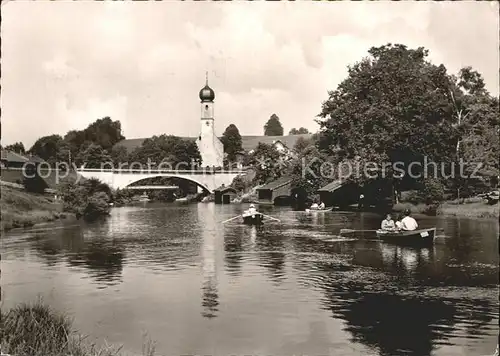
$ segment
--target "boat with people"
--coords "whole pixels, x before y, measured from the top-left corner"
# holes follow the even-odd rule
[[[393,231],[381,229],[376,231],[377,238],[385,242],[391,243],[406,244],[433,244],[436,234],[436,228],[428,228],[426,229],[421,229],[409,231],[401,230],[393,230]]]
[[[280,220],[259,212],[256,209],[254,204],[250,204],[249,209],[245,210],[242,214],[226,220],[221,223],[224,223],[237,219],[241,217],[243,219],[243,223],[249,225],[262,225],[264,221],[265,218],[272,219],[270,220],[280,221]]]
[[[243,222],[248,225],[259,225],[263,224],[264,218],[263,214],[262,214],[258,212],[251,214],[253,213],[250,213],[246,212],[242,214]]]
[[[333,210],[332,209],[332,207],[326,207],[324,203],[322,201],[320,204],[314,203],[307,209],[305,209],[305,212],[308,213],[318,213],[329,211]]]
[[[147,193],[143,193],[143,194],[139,196],[138,201],[142,202],[146,202],[150,201],[150,199]]]
[[[404,217],[399,217],[395,223],[392,219],[391,214],[387,214],[385,219],[381,222],[381,228],[376,230],[361,230],[341,229],[340,233],[343,235],[358,236],[362,238],[377,239],[388,243],[405,244],[433,244],[436,234],[436,228],[419,229],[416,220],[412,217],[409,209],[406,209],[404,213]]]

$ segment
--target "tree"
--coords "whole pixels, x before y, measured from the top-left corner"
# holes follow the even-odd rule
[[[120,165],[120,164],[124,164],[128,162],[129,156],[127,149],[123,146],[117,145],[119,146],[114,146],[111,151],[111,158],[114,165],[117,169]]]
[[[201,163],[201,156],[198,148],[195,142],[191,140],[187,140],[174,136],[161,135],[159,136],[154,136],[144,141],[141,146],[135,149],[130,155],[130,161],[139,162],[143,164],[148,164],[148,159],[151,164],[159,165],[162,162],[168,162],[174,169],[177,164],[179,169],[191,169],[192,163],[199,164]]]
[[[110,152],[116,143],[120,142],[124,137],[121,132],[121,125],[120,121],[113,121],[108,117],[97,120],[83,130],[73,130],[68,132],[64,137],[64,142],[66,145],[66,156],[77,157],[92,144],[97,145]]]
[[[310,134],[308,133],[310,133],[307,128],[301,127],[299,129],[293,128],[289,131],[289,135]]]
[[[436,66],[427,61],[428,52],[425,48],[409,49],[403,45],[388,45],[369,49],[370,56],[349,67],[348,76],[335,91],[329,92],[329,98],[323,104],[318,122],[321,128],[320,150],[338,154],[339,160],[350,160],[361,159],[367,162],[383,163],[401,161],[406,168],[411,161],[423,161],[424,155],[429,160],[437,162],[448,162],[455,157],[455,148],[458,138],[458,133],[454,126],[454,119],[448,93],[452,84],[444,66]]]
[[[234,124],[230,124],[225,130],[221,140],[224,146],[224,150],[227,154],[227,159],[232,163],[236,158],[236,154],[242,150],[242,139],[238,129]]]
[[[458,76],[452,76],[450,81],[449,100],[452,105],[455,122],[454,126],[459,134],[459,138],[456,145],[455,172],[459,169],[458,163],[462,160],[465,162],[464,177],[458,172],[452,181],[457,198],[476,193],[487,188],[479,179],[470,177],[480,164],[479,174],[493,176],[498,176],[499,172],[498,157],[500,153],[498,135],[500,123],[498,98],[492,96],[484,89],[484,81],[481,75],[470,67],[460,69]]]
[[[85,140],[96,144],[101,146],[104,150],[110,150],[115,144],[124,139],[124,137],[121,133],[121,125],[120,121],[112,121],[110,117],[106,117],[97,120],[88,126],[84,131],[84,136]]]
[[[111,156],[101,146],[94,144],[90,144],[85,150],[78,155],[75,161],[79,165],[85,164],[85,168],[99,168],[104,167],[104,164],[108,164],[112,162]]]
[[[267,136],[283,136],[284,132],[284,130],[279,120],[279,118],[276,114],[272,114],[270,118],[267,122],[264,127],[264,135]]]
[[[24,154],[25,153],[25,149],[23,143],[21,142],[16,142],[16,143],[9,145],[6,146],[5,149],[6,150],[12,151],[20,154]]]
[[[61,157],[62,150],[65,146],[63,139],[60,135],[51,135],[39,138],[33,145],[28,152],[41,158],[51,164],[55,164]]]
[[[259,142],[258,146],[249,158],[251,164],[257,172],[254,178],[255,183],[261,184],[279,178],[286,168],[286,162],[283,161],[283,157],[281,157],[280,152],[276,149],[274,145],[270,145]]]

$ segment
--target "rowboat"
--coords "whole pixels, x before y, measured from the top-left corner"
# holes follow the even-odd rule
[[[254,213],[246,213],[242,214],[243,222],[248,225],[261,225],[263,222],[264,216],[262,213],[256,212]]]
[[[432,244],[434,240],[436,233],[436,228],[430,228],[428,229],[422,229],[411,231],[395,231],[377,230],[376,232],[377,238],[385,242],[401,244]]]
[[[332,209],[332,207],[327,207],[323,209],[315,208],[313,208],[305,209],[305,212],[308,213],[321,213],[329,211],[333,210]]]

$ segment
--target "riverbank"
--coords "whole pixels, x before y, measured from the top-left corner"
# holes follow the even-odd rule
[[[438,215],[449,216],[453,216],[469,218],[486,218],[491,219],[495,218],[498,219],[500,212],[500,204],[489,205],[483,202],[474,202],[462,204],[458,204],[453,202],[446,202],[441,205],[438,211]]]
[[[22,304],[7,311],[1,310],[1,346],[2,354],[21,356],[65,356],[69,355],[78,356],[127,356],[120,352],[120,347],[115,346],[105,347],[100,347],[85,341],[85,337],[79,334],[73,329],[71,320],[67,316],[59,314],[40,302],[32,304]],[[155,351],[152,341],[145,341],[143,348],[142,356],[153,356]]]
[[[0,203],[1,215],[0,227],[1,231],[5,231],[21,227],[30,227],[39,223],[49,222],[68,217],[68,213],[63,212],[63,204],[59,201],[54,201],[50,198],[43,195],[30,193],[6,186],[2,186]]]
[[[500,208],[499,204],[491,205],[487,204],[481,199],[471,199],[459,204],[458,201],[447,201],[439,205],[434,205],[403,203],[396,204],[393,208],[393,211],[400,213],[406,209],[410,209],[412,213],[420,214],[444,216],[453,216],[465,218],[480,218],[489,219],[498,218],[500,213]]]

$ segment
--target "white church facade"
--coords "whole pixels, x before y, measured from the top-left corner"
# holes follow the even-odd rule
[[[215,92],[209,87],[207,77],[206,85],[200,90],[199,95],[201,102],[201,126],[200,133],[196,141],[202,160],[202,167],[222,167],[224,160],[224,151],[223,144],[217,136],[215,132],[214,111]]]

